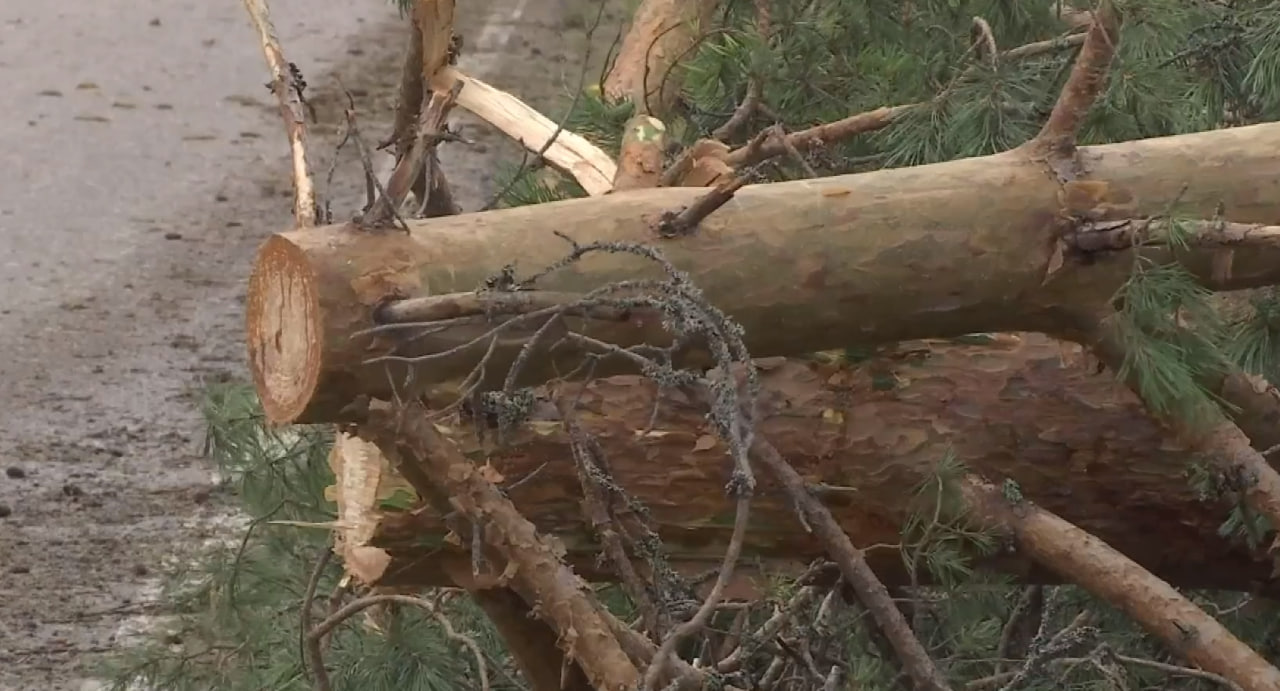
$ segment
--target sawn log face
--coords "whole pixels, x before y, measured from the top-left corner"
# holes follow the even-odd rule
[[[777,359],[762,364],[764,421],[760,429],[812,484],[829,486],[820,495],[857,545],[894,544],[912,491],[950,451],[962,463],[996,483],[1012,478],[1026,497],[1106,541],[1160,577],[1178,586],[1266,590],[1268,561],[1215,535],[1228,509],[1222,501],[1200,502],[1186,479],[1193,455],[1145,414],[1139,402],[1108,373],[1097,373],[1074,349],[1040,335],[1024,334],[989,345],[970,346],[930,343],[927,351],[896,360],[875,359],[860,369]],[[616,481],[649,508],[673,561],[694,570],[711,567],[722,554],[732,523],[732,505],[723,492],[730,468],[721,443],[712,443],[700,408],[672,393],[665,397],[652,432],[643,435],[653,408],[654,386],[638,377],[618,376],[590,383],[582,393],[580,421],[601,443]],[[564,433],[550,415],[527,424],[509,448],[489,457],[508,485],[545,464],[532,479],[511,491],[510,497],[524,515],[565,543],[575,568],[589,577],[608,578],[594,568],[598,549],[579,510],[581,492]],[[392,514],[384,518],[371,543],[391,552],[384,583],[444,583],[440,565],[450,551],[441,522],[429,511]],[[763,557],[775,567],[821,555],[819,544],[799,525],[788,502],[761,473],[743,564]],[[871,549],[869,559],[887,583],[906,583],[901,556],[894,549]],[[1032,582],[1054,579],[1015,554],[1001,554],[986,563]],[[459,426],[453,436],[466,448],[477,450],[474,433]],[[552,395],[576,395],[564,387]]]

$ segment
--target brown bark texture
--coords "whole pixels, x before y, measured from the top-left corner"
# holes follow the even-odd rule
[[[759,431],[798,471],[858,547],[898,543],[911,492],[949,454],[972,471],[993,480],[1014,479],[1025,496],[1093,534],[1164,580],[1185,588],[1272,589],[1269,560],[1215,534],[1228,508],[1221,502],[1200,502],[1184,474],[1197,456],[1146,414],[1138,399],[1106,372],[1100,374],[1067,345],[1038,334],[1022,334],[976,345],[932,343],[901,346],[898,355],[853,366],[780,359],[761,361],[763,393]],[[588,383],[582,393],[578,423],[601,443],[616,481],[647,507],[673,562],[690,571],[706,570],[720,559],[733,523],[733,502],[723,491],[732,465],[703,417],[703,406],[666,393],[653,429],[646,433],[653,408],[654,386],[636,376],[621,375]],[[595,565],[600,546],[582,512],[579,482],[555,406],[548,403],[501,450],[474,440],[474,432],[461,427],[450,433],[466,454],[499,473],[517,509],[543,532],[557,536],[576,572],[591,580],[616,578]],[[437,512],[385,509],[360,538],[363,548],[384,553],[376,569],[360,577],[381,584],[448,584],[443,565],[467,556],[444,539],[447,531]],[[746,573],[756,559],[783,570],[824,554],[823,545],[796,520],[793,506],[780,485],[760,473],[741,568]],[[998,554],[978,561],[1031,582],[1058,582],[1058,576],[1037,566],[1024,555]],[[887,586],[910,583],[897,549],[868,549],[867,561]],[[577,396],[577,386],[565,384],[548,396]]]
[[[678,63],[689,55],[699,37],[699,29],[705,26],[719,4],[719,0],[642,0],[632,17],[631,23],[604,84],[604,92],[607,97],[617,100],[629,99],[635,104],[637,112],[664,117],[679,95]]]
[[[903,169],[745,187],[687,236],[664,240],[654,230],[663,214],[693,204],[706,190],[687,188],[652,189],[410,223],[410,234],[363,233],[341,224],[270,237],[259,252],[249,286],[248,335],[252,372],[268,418],[274,422],[318,422],[340,420],[342,409],[361,394],[391,400],[393,378],[406,398],[437,382],[462,380],[475,365],[485,345],[412,366],[366,362],[391,351],[410,356],[447,351],[480,335],[476,327],[452,328],[405,342],[385,335],[352,336],[372,324],[373,309],[390,299],[472,291],[511,262],[528,275],[563,258],[569,248],[558,232],[580,242],[631,242],[655,245],[717,305],[746,329],[746,346],[758,357],[801,354],[829,348],[988,331],[1039,331],[1073,338],[1090,326],[1132,270],[1131,252],[1117,249],[1049,268],[1062,256],[1058,237],[1081,215],[1096,221],[1164,215],[1173,199],[1183,215],[1212,218],[1220,205],[1229,221],[1261,224],[1280,216],[1280,159],[1266,153],[1280,143],[1280,123],[1079,149],[1078,157],[1090,184],[1058,184],[1038,156],[1024,150]],[[1181,259],[1209,287],[1234,290],[1280,281],[1280,250],[1265,246],[1236,249],[1229,276],[1214,270],[1215,248],[1195,247]],[[619,280],[661,277],[653,263],[627,254],[592,255],[539,281],[539,288],[579,295]],[[639,313],[629,320],[591,322],[593,337],[622,345],[671,341],[660,321]],[[562,346],[554,356],[538,348],[519,383],[535,383],[575,368],[582,355]],[[509,338],[497,344],[487,375],[499,382],[525,339]],[[684,355],[689,365],[707,360],[695,347]],[[1141,251],[1168,257],[1167,250],[1148,248]]]
[[[641,676],[619,644],[593,598],[584,596],[589,586],[562,563],[559,540],[539,533],[492,484],[482,477],[479,468],[460,454],[427,419],[427,410],[419,405],[409,405],[392,412],[375,413],[362,429],[362,436],[375,442],[384,454],[393,459],[420,492],[436,491],[447,497],[449,506],[468,519],[480,534],[480,541],[500,553],[508,562],[498,578],[499,585],[512,580],[529,592],[521,593],[526,602],[538,608],[539,616],[558,631],[557,645],[580,665],[592,687],[604,691],[626,691],[635,687]]]
[[[534,616],[531,609],[514,591],[504,588],[477,589],[470,590],[471,595],[498,631],[521,672],[534,691],[593,691],[579,667],[572,663],[566,664],[565,658],[555,645],[555,632]]]

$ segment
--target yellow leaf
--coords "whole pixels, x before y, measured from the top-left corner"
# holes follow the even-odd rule
[[[697,439],[693,448],[694,451],[703,451],[711,449],[716,446],[717,440],[715,436],[711,435],[702,435]]]
[[[842,424],[844,421],[844,417],[842,412],[832,409],[824,409],[822,413],[822,417],[824,421],[833,424]]]

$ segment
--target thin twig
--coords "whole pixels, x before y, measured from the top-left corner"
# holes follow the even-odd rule
[[[332,549],[325,545],[308,580],[301,607],[299,636],[304,652],[303,656],[309,667],[312,681],[318,691],[331,691],[332,686],[323,661],[322,636],[311,636],[312,609],[319,581],[333,554]]]
[[[294,214],[296,226],[301,229],[316,225],[318,209],[314,186],[308,165],[306,147],[306,118],[300,80],[295,67],[286,60],[270,18],[270,11],[266,0],[242,0],[258,34],[265,60],[272,76],[271,89],[276,96],[290,145],[294,188]]]
[[[481,690],[487,691],[491,690],[485,658],[478,645],[473,639],[457,632],[450,621],[439,609],[435,603],[422,598],[399,594],[379,594],[362,597],[347,604],[318,624],[307,633],[308,644],[318,653],[319,641],[347,619],[372,606],[383,604],[396,604],[407,605],[419,608],[427,612],[440,624],[448,638],[467,647],[474,657]],[[317,684],[317,689],[324,691],[330,689],[327,676],[323,670],[323,662],[312,660],[313,673],[324,680],[324,686]]]
[[[660,677],[666,670],[667,664],[677,645],[686,638],[704,628],[723,596],[724,591],[731,579],[744,542],[749,513],[751,494],[749,490],[745,490],[737,497],[734,527],[721,566],[717,579],[702,605],[691,619],[680,625],[667,636],[645,675],[642,688],[646,691],[654,689]]]

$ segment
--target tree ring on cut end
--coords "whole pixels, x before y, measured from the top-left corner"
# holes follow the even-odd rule
[[[321,317],[316,276],[303,250],[287,239],[278,235],[266,240],[257,255],[248,286],[246,325],[250,365],[256,390],[267,419],[273,424],[293,423],[306,409],[316,391],[321,363]]]

